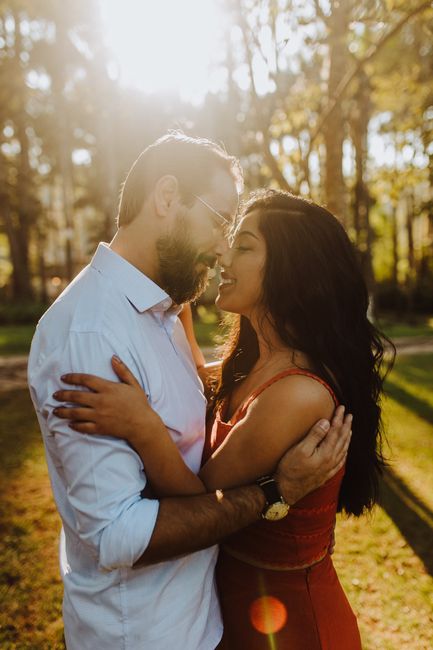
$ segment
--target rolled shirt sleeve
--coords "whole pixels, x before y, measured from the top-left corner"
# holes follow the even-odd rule
[[[73,514],[73,528],[90,554],[94,556],[102,570],[111,570],[122,567],[131,567],[144,552],[151,538],[158,514],[159,501],[141,498],[141,492],[146,484],[146,478],[141,460],[136,453],[125,441],[107,436],[90,436],[73,431],[68,425],[68,421],[54,416],[53,409],[59,404],[51,397],[55,391],[65,387],[60,378],[66,372],[81,372],[94,374],[118,382],[111,365],[111,356],[116,353],[127,364],[145,389],[145,378],[139,376],[133,359],[128,350],[112,337],[96,332],[70,332],[62,350],[56,349],[48,358],[37,360],[30,380],[33,397],[36,402],[39,417],[46,421],[45,431],[57,471],[61,475],[66,488],[66,497]]]

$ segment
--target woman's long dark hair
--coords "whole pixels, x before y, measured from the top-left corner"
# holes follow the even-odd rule
[[[353,416],[353,433],[339,499],[339,509],[356,516],[371,508],[378,498],[378,480],[385,464],[382,451],[381,396],[384,377],[384,340],[392,345],[370,322],[367,315],[369,303],[368,293],[355,250],[341,224],[328,210],[313,203],[285,192],[270,190],[253,195],[244,208],[243,216],[255,211],[259,216],[259,229],[265,240],[267,252],[263,283],[263,304],[280,338],[288,347],[305,353],[314,365],[312,370],[333,388],[339,400]],[[246,376],[258,359],[259,353],[256,333],[246,317],[237,317],[232,325],[224,356],[220,379],[212,403],[213,409],[232,391],[237,381]]]

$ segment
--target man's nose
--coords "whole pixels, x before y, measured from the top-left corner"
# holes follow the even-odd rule
[[[222,268],[226,269],[230,267],[231,263],[231,250],[229,245],[227,241],[226,244],[224,248],[219,254],[217,252],[217,257],[218,259],[217,264]]]
[[[227,239],[221,232],[218,238],[217,237],[216,243],[214,249],[215,253],[218,258],[219,261],[221,257],[221,256],[226,255],[229,250],[229,244]]]

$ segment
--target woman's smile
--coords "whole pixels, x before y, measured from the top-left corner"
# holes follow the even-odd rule
[[[224,271],[222,274],[221,272],[221,281],[218,287],[219,291],[226,290],[235,285],[236,281],[233,277],[228,276]]]
[[[266,246],[258,225],[258,216],[254,211],[242,219],[235,233],[231,247],[219,259],[222,269],[221,282],[218,288],[219,292],[216,303],[223,310],[241,314],[247,316],[255,309],[260,302],[262,291],[262,285],[263,271],[266,259]]]

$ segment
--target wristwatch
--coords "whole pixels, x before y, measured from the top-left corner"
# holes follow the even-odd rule
[[[277,484],[275,480],[272,476],[264,476],[256,480],[256,484],[263,490],[266,501],[266,505],[262,513],[262,518],[263,518],[269,521],[277,521],[283,518],[288,514],[290,507],[279,492]]]

